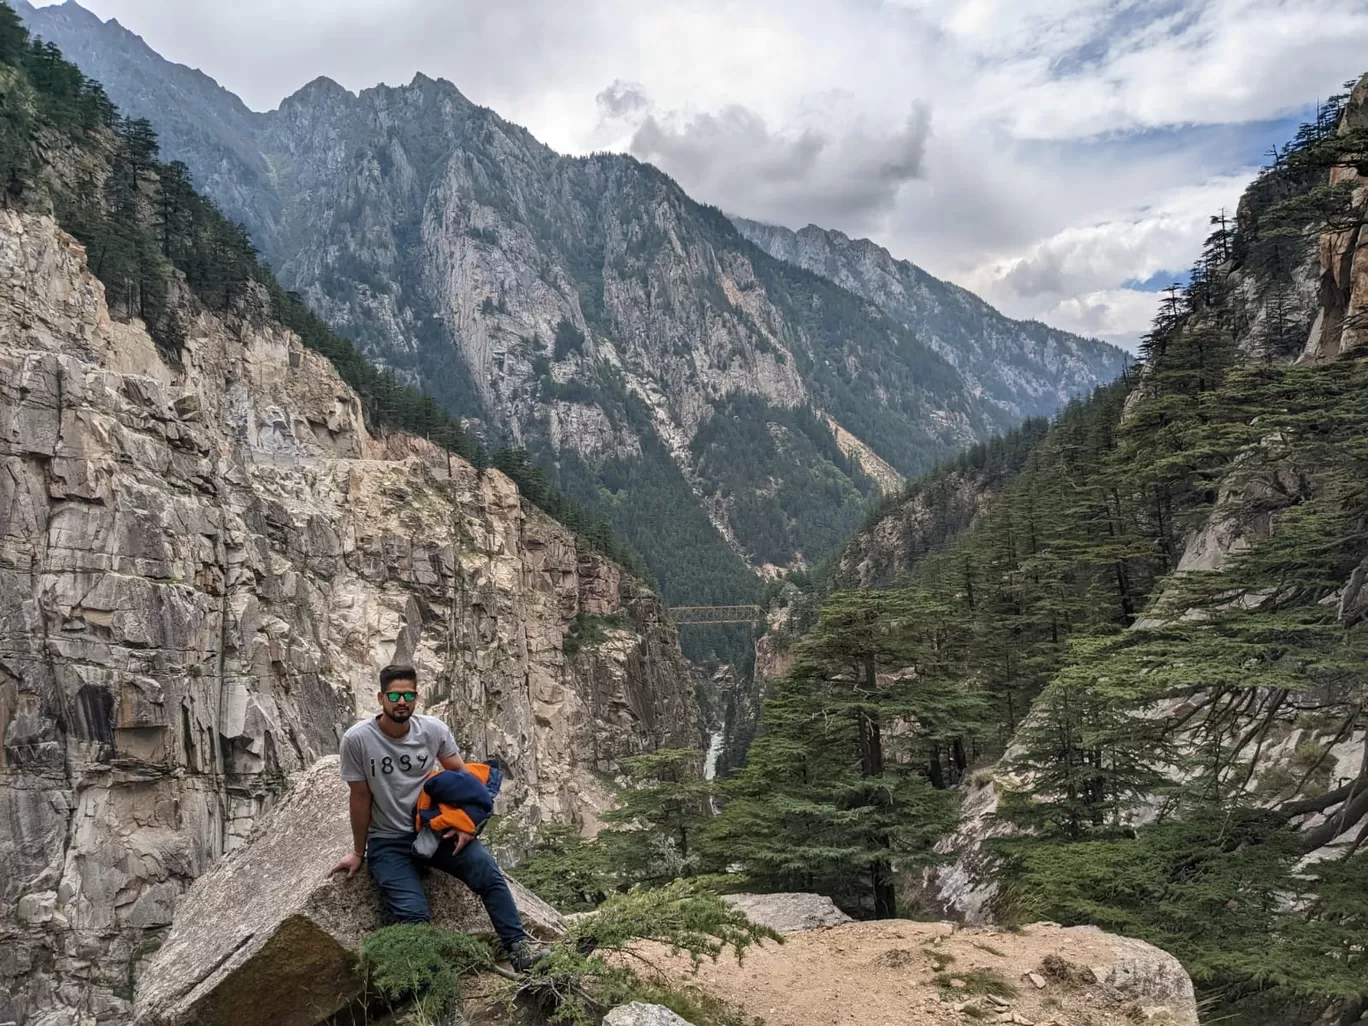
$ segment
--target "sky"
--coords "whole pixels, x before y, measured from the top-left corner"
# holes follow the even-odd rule
[[[352,89],[407,82],[418,72],[445,79],[562,152],[626,151],[660,166],[695,197],[737,214],[797,229],[811,223],[874,239],[894,253],[976,292],[1004,311],[1134,348],[1157,308],[1159,289],[1184,275],[1210,231],[1209,217],[1233,206],[1271,147],[1286,141],[1320,101],[1368,69],[1368,0],[670,0],[84,0],[82,5],[142,35],[162,56],[203,70],[256,109],[267,110],[309,80],[324,74]]]

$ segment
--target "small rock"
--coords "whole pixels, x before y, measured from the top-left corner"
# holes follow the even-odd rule
[[[1002,1009],[1010,1008],[1010,1003],[1007,1001],[995,995],[987,995],[987,999],[993,1004]]]
[[[603,1018],[603,1026],[692,1026],[692,1024],[664,1006],[639,1002],[633,1002],[613,1009]]]
[[[16,912],[16,918],[21,922],[31,926],[35,926],[50,922],[54,917],[56,898],[56,892],[48,891],[23,895],[19,900]]]
[[[173,410],[180,419],[185,421],[198,420],[201,412],[201,401],[198,395],[191,393],[180,397],[172,403]]]
[[[1027,972],[1026,977],[1036,989],[1043,989],[1047,986],[1045,979],[1037,973],[1033,972]]]

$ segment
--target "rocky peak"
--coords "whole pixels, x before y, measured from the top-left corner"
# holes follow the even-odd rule
[[[304,106],[321,102],[343,102],[357,99],[357,95],[326,75],[320,75],[306,83],[281,101],[281,109],[289,105]]]

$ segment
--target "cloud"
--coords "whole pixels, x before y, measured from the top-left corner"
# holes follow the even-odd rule
[[[1118,212],[1093,224],[1068,226],[1030,245],[1023,253],[998,262],[986,262],[970,272],[974,288],[1008,312],[1041,318],[1060,326],[1130,344],[1149,327],[1155,308],[1155,293],[1144,288],[1122,286],[1166,274],[1177,278],[1193,262],[1211,231],[1210,216],[1223,207],[1230,211],[1254,172],[1248,169],[1194,185],[1174,188],[1152,204]]]
[[[603,118],[627,118],[645,111],[652,104],[643,86],[638,83],[616,79],[596,95],[595,99],[598,110]]]
[[[1060,328],[1087,336],[1098,337],[1134,352],[1138,347],[1141,338],[1149,329],[1163,299],[1160,293],[1130,289],[1108,289],[1071,296],[1043,309],[1040,318]]]
[[[1162,271],[1189,265],[1210,233],[1209,217],[1219,206],[1231,207],[1253,172],[1224,176],[1196,187],[1174,191],[1158,206],[1130,212],[1125,216],[1095,224],[1069,227],[1033,245],[1028,252],[993,268],[1000,283],[1023,298],[1094,290],[1122,280],[1145,280]]]
[[[892,209],[903,184],[922,176],[930,122],[930,109],[918,103],[900,126],[886,133],[873,133],[858,125],[838,134],[810,127],[790,133],[772,131],[764,118],[748,107],[733,103],[716,112],[681,119],[675,116],[648,114],[633,133],[629,150],[640,159],[656,163],[678,179],[688,192],[727,210],[798,227],[813,221],[861,230],[877,223],[875,217]]]

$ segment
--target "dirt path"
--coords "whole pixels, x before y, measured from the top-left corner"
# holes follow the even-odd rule
[[[1195,1015],[1145,1017],[1137,1001],[1117,1001],[1100,982],[1122,958],[1134,953],[1117,947],[1128,943],[1095,931],[1065,930],[1051,924],[1039,924],[1019,933],[951,928],[950,924],[932,924],[893,920],[840,926],[787,935],[784,945],[769,944],[748,953],[741,966],[732,958],[704,965],[690,981],[769,1026],[960,1026],[973,1023],[1012,1023],[1039,1026],[1133,1026],[1138,1022],[1195,1026]],[[653,954],[671,977],[687,975],[687,960]]]

